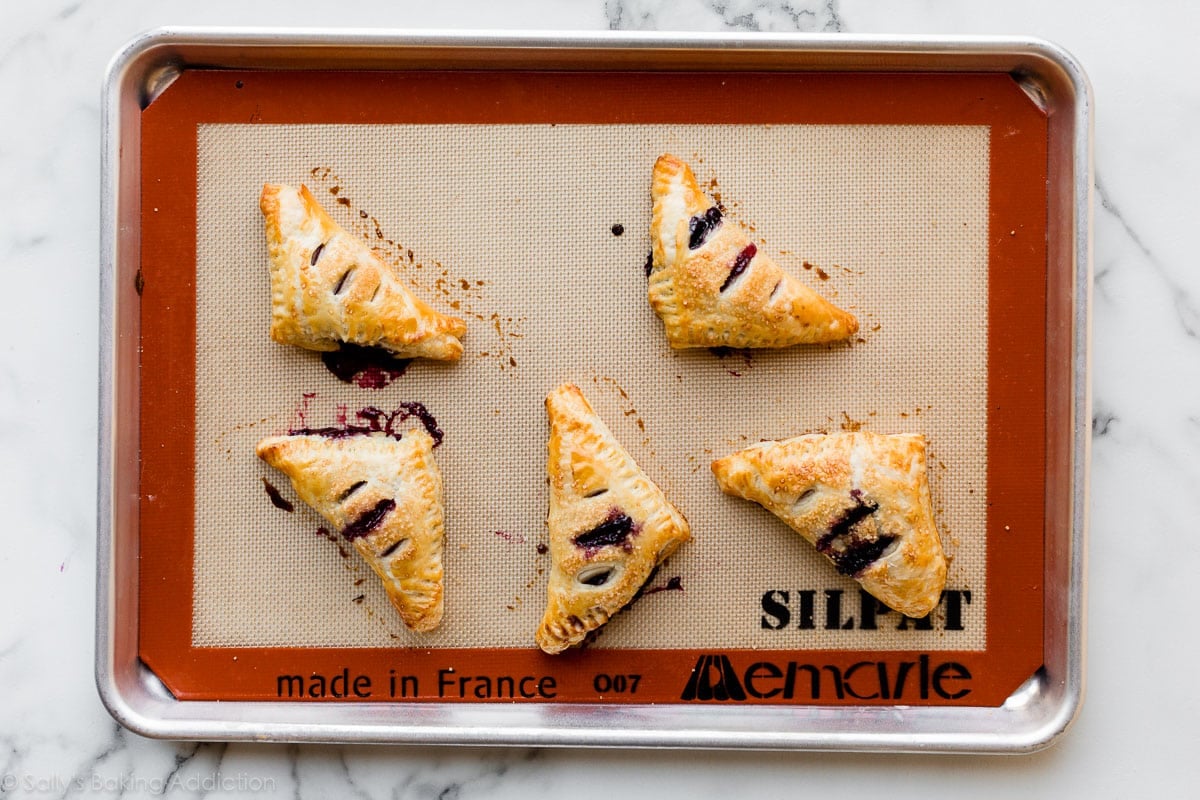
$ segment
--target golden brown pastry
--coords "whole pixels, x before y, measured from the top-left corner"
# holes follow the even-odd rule
[[[550,483],[549,542],[552,567],[549,579],[547,608],[535,640],[546,653],[558,653],[583,641],[590,632],[600,627],[636,596],[657,567],[691,536],[688,523],[620,445],[575,385],[563,384],[546,397],[550,425],[548,471]]]
[[[441,621],[443,609],[443,535],[442,478],[432,456],[433,438],[423,429],[406,430],[399,440],[385,433],[350,435],[333,438],[320,435],[291,435],[266,438],[258,443],[257,456],[288,476],[299,497],[333,525],[350,542],[381,579],[391,601],[408,628],[423,632],[435,629]]]
[[[265,184],[259,202],[264,216],[271,263],[272,318],[271,336],[276,341],[318,351],[335,351],[341,342],[383,348],[402,358],[419,357],[442,360],[456,360],[462,355],[461,337],[467,332],[464,321],[438,313],[406,289],[392,269],[373,252],[364,241],[336,224],[305,187]]]
[[[887,435],[858,432],[806,435],[778,442],[764,442],[713,462],[711,468],[724,493],[757,502],[782,519],[832,561],[839,572],[854,577],[873,596],[909,617],[923,617],[937,605],[945,583],[946,563],[933,517],[926,468],[924,437],[916,434]]]
[[[703,347],[774,348],[847,339],[858,330],[857,318],[835,306],[779,267],[766,253],[759,251],[737,224],[723,224],[722,211],[699,188],[689,165],[669,154],[660,156],[654,167],[652,185],[652,265],[648,291],[650,303],[663,322],[670,347],[677,349]]]

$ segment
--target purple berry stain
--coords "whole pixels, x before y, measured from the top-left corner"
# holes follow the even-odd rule
[[[386,412],[372,406],[356,411],[356,424],[346,420],[344,412],[339,414],[339,425],[321,428],[301,427],[289,430],[289,435],[316,435],[333,439],[346,438],[351,436],[383,433],[400,441],[404,432],[395,428],[410,418],[416,418],[423,426],[434,440],[434,447],[440,445],[444,437],[444,432],[439,428],[436,420],[421,402],[402,402],[394,411]],[[301,421],[305,420],[302,412]]]
[[[388,350],[345,343],[338,350],[321,353],[322,364],[336,377],[344,383],[351,383],[365,389],[382,389],[404,374],[412,359],[397,359]]]
[[[649,595],[666,591],[684,591],[681,580],[681,576],[675,576],[670,578],[666,584],[662,586],[653,587],[645,590],[642,594]]]
[[[279,490],[263,476],[262,480],[266,492],[271,502],[276,508],[289,512],[294,512],[294,505],[280,494]]]
[[[743,359],[744,369],[749,370],[753,365],[753,351],[746,349],[741,349],[724,346],[715,347],[709,348],[709,352],[718,358],[723,360],[731,356],[739,356]],[[726,371],[733,377],[741,377],[745,372],[726,367]]]

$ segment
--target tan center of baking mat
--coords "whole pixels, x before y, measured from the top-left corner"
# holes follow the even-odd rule
[[[194,646],[325,646],[530,647],[542,612],[549,557],[536,547],[546,541],[545,394],[562,381],[577,383],[637,461],[689,518],[695,538],[659,571],[648,594],[609,624],[593,647],[984,650],[985,630],[988,128],[984,126],[438,125],[199,125]],[[924,630],[861,599],[858,587],[767,511],[721,494],[707,466],[712,459],[762,439],[841,429],[925,433],[938,526],[950,556],[949,596]],[[446,615],[435,634],[412,635],[397,618],[373,575],[350,547],[319,534],[325,522],[299,501],[286,479],[254,458],[255,442],[301,422],[317,428],[370,405],[389,411],[407,400],[424,403],[446,435],[436,454],[446,486]],[[257,200],[263,182],[306,183],[339,223],[360,233],[424,299],[468,321],[465,356],[457,365],[417,362],[381,390],[343,383],[324,367],[319,355],[270,341],[268,258]],[[746,354],[671,353],[646,298],[650,166],[663,151],[688,159],[705,187],[778,263],[859,316],[863,329],[855,343]],[[264,478],[296,507],[289,513],[270,502]]]

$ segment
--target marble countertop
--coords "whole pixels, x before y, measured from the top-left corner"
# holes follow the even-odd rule
[[[1195,82],[1200,7],[1168,2],[1094,4],[1083,0],[937,3],[918,0],[536,0],[412,3],[377,0],[169,3],[158,0],[50,0],[44,3],[7,3],[0,15],[0,90],[6,122],[0,130],[0,166],[8,177],[0,201],[0,246],[12,306],[0,320],[5,344],[0,352],[0,463],[11,516],[0,537],[0,797],[145,796],[263,796],[392,798],[627,797],[821,796],[844,791],[894,798],[940,796],[1184,796],[1193,782],[1200,699],[1189,674],[1200,655],[1188,576],[1200,573],[1200,543],[1190,526],[1200,513],[1200,406],[1200,281],[1188,238],[1198,216],[1194,122],[1200,121],[1200,90]],[[1087,699],[1073,728],[1050,750],[1015,758],[792,753],[543,750],[165,742],[143,739],[118,727],[100,704],[93,681],[98,291],[97,274],[100,84],[109,57],[135,33],[161,25],[274,26],[599,30],[610,29],[1029,35],[1052,40],[1079,58],[1095,90],[1094,412],[1088,610]]]

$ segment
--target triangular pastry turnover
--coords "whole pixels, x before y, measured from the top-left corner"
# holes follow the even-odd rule
[[[276,341],[318,351],[334,351],[341,342],[383,348],[398,357],[455,360],[462,355],[461,337],[467,332],[464,321],[438,313],[414,295],[402,283],[390,266],[381,260],[362,239],[346,231],[331,219],[306,187],[265,184],[259,202],[264,217],[270,257],[272,308],[271,336]]]
[[[847,339],[859,329],[855,316],[835,306],[782,269],[750,240],[739,225],[724,222],[721,208],[700,191],[690,166],[668,153],[659,157],[654,166],[652,184],[652,263],[648,292],[650,303],[663,322],[670,347],[677,349],[703,347],[774,348]]]
[[[407,430],[399,440],[384,433],[350,435],[334,438],[318,435],[291,435],[266,438],[258,443],[257,456],[289,477],[299,497],[336,528],[378,575],[399,615],[409,628],[421,632],[433,630],[441,622],[443,607],[443,527],[442,478],[432,456],[433,439],[425,430]]]
[[[535,638],[546,653],[557,653],[583,641],[589,633],[603,625],[636,596],[658,566],[691,536],[688,523],[617,441],[576,386],[565,383],[550,394],[546,401],[550,424],[548,470],[550,493],[548,520],[551,565],[546,612]]]
[[[916,434],[887,435],[859,432],[824,435],[806,435],[778,442],[764,442],[713,462],[711,468],[724,493],[759,503],[787,523],[833,562],[839,572],[854,577],[869,593],[893,609],[911,617],[924,617],[938,604],[945,582],[947,565],[933,517],[927,476],[924,438]]]

